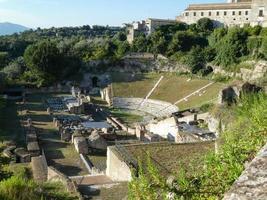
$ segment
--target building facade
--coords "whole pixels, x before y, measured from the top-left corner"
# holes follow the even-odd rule
[[[165,25],[175,24],[177,22],[176,20],[164,19],[159,19],[149,18],[146,20],[144,20],[140,22],[134,22],[130,24],[127,24],[127,39],[130,44],[131,44],[136,36],[140,33],[144,33],[145,35],[149,35],[155,31],[158,27]]]
[[[216,26],[242,26],[248,24],[252,26],[260,25],[267,28],[267,0],[227,0],[226,3],[200,4],[195,4],[189,5],[185,11],[181,15],[177,17],[177,21],[184,22],[188,24],[196,23],[200,19],[206,17],[214,20]]]

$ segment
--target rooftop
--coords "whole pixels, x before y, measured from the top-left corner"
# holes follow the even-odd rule
[[[221,3],[203,4],[193,4],[189,5],[189,6],[186,10],[186,11],[203,10],[219,10],[236,9],[251,9],[251,3],[249,2],[245,2],[241,3]]]

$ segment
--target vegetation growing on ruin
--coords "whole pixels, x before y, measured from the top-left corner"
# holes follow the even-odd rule
[[[144,174],[141,168],[138,172],[138,177],[135,177],[129,186],[129,195],[130,199],[166,199],[167,196],[171,196],[174,199],[218,199],[222,198],[224,193],[230,188],[233,183],[240,175],[244,169],[245,163],[249,162],[254,158],[257,153],[267,141],[267,96],[264,94],[257,94],[259,95],[244,96],[238,105],[226,108],[233,111],[231,113],[234,118],[225,131],[221,133],[221,137],[219,143],[219,149],[218,153],[212,153],[204,158],[205,165],[201,170],[197,170],[193,167],[190,168],[190,164],[184,167],[185,171],[181,169],[174,180],[169,185],[165,178],[160,177],[155,167],[151,166],[148,174]],[[184,173],[186,171],[191,170],[192,174]],[[224,115],[228,115],[226,111]]]

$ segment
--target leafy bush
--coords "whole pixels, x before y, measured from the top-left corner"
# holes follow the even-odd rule
[[[17,176],[14,176],[10,178],[1,182],[0,183],[0,199],[7,200],[27,200],[40,199],[36,192],[37,186],[33,181]]]
[[[210,110],[212,107],[213,109],[214,104],[210,103],[205,103],[207,104],[203,104],[200,108],[200,111],[205,112],[211,111]]]
[[[214,81],[218,82],[222,82],[225,83],[229,81],[230,79],[231,81],[231,77],[224,75],[218,74],[214,74],[216,75],[212,75],[214,76],[212,77]]]

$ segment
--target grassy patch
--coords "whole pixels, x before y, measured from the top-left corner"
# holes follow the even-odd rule
[[[0,134],[2,141],[15,141],[17,144],[22,146],[25,145],[25,138],[23,130],[20,123],[20,115],[19,117],[20,112],[20,108],[19,104],[13,101],[8,101],[2,109],[2,113],[0,115],[0,126],[2,131],[0,131],[1,135]]]
[[[132,125],[134,123],[141,122],[143,120],[143,116],[138,115],[131,112],[127,110],[119,109],[111,109],[110,111],[114,117],[120,118],[120,119],[128,125]]]
[[[175,74],[165,73],[155,74],[157,73],[147,74],[138,74],[134,76],[129,74],[123,74],[117,73],[112,75],[113,79],[113,88],[115,96],[124,97],[135,97],[144,98],[148,93],[154,86],[161,76],[164,76],[164,78],[150,98],[169,102],[174,103],[208,84],[211,81],[203,79],[190,78],[185,76],[179,76]],[[197,95],[189,98],[187,102],[185,101],[178,105],[182,109],[199,106],[217,97],[219,90],[223,88],[225,84],[219,83],[214,83],[213,85],[206,89],[204,94],[200,96]]]

